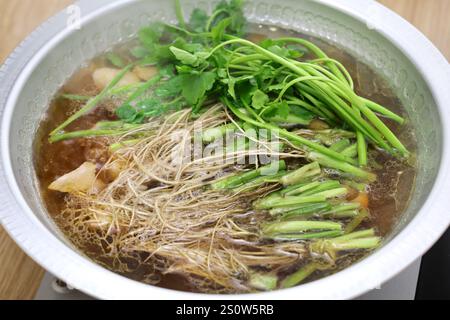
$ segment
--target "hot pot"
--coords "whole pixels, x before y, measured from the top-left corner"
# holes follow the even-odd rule
[[[418,171],[416,183],[410,204],[395,229],[380,248],[364,260],[334,275],[290,289],[258,294],[225,297],[244,299],[346,299],[355,297],[386,282],[427,251],[447,228],[450,223],[450,111],[448,105],[450,98],[450,68],[444,57],[422,34],[400,17],[372,0],[247,0],[246,15],[251,22],[282,27],[319,37],[346,50],[375,69],[388,80],[402,101],[412,122],[418,142]],[[51,99],[63,82],[84,63],[114,45],[132,38],[139,28],[154,20],[175,21],[175,15],[171,1],[153,0],[99,0],[93,1],[81,0],[71,10],[58,14],[33,32],[11,55],[0,70],[1,153],[0,172],[0,218],[5,229],[26,253],[47,270],[73,287],[95,297],[105,299],[186,299],[225,298],[218,295],[206,295],[172,291],[133,281],[111,272],[95,264],[74,248],[61,234],[48,216],[40,198],[33,165],[33,137]],[[187,14],[195,7],[211,9],[215,1],[182,1]],[[69,24],[81,9],[81,28],[77,30],[77,24]]]

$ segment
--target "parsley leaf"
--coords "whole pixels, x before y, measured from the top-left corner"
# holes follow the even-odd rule
[[[289,106],[286,101],[281,101],[283,102],[279,102],[272,104],[264,109],[263,114],[265,118],[271,118],[275,117],[283,119],[286,119],[290,113],[290,109]]]
[[[148,27],[143,28],[139,31],[138,36],[140,41],[144,47],[150,50],[154,49],[156,45],[159,45],[164,32],[164,25],[160,23],[154,23]]]
[[[244,35],[246,31],[247,23],[243,11],[243,4],[244,4],[243,0],[232,0],[228,2],[223,0],[215,8],[214,12],[221,12],[215,20],[213,25],[217,25],[221,20],[228,18],[230,19],[230,24],[227,28],[227,32],[235,35],[240,36]]]
[[[190,20],[188,25],[190,29],[191,30],[198,33],[205,32],[205,27],[209,18],[205,11],[197,8],[195,9],[194,9],[191,15]]]
[[[252,98],[252,104],[253,108],[258,110],[264,108],[267,102],[269,102],[269,98],[267,94],[266,94],[260,90],[256,90],[253,95]]]
[[[235,89],[236,95],[236,96],[240,98],[243,103],[248,106],[252,104],[252,98],[254,94],[258,89],[258,87],[250,81],[243,81],[238,84],[237,84]]]
[[[181,93],[182,87],[182,80],[183,82],[182,76],[174,76],[159,86],[154,92],[156,96],[162,98],[166,98],[173,97]]]
[[[206,92],[212,89],[217,78],[217,74],[214,72],[204,72],[198,75],[190,74],[182,75],[182,94],[183,96],[189,104],[195,105],[204,98]]]
[[[137,46],[131,49],[130,48],[130,52],[135,58],[140,59],[141,59],[149,55],[150,53],[145,47],[141,46]]]
[[[144,119],[144,113],[138,110],[129,104],[125,104],[120,107],[116,109],[116,115],[122,120],[127,123],[142,123]]]
[[[209,57],[207,52],[200,52],[192,53],[174,46],[171,46],[170,49],[173,54],[177,60],[179,60],[181,63],[195,67],[197,67],[206,62],[205,58]]]
[[[176,58],[177,59],[184,64],[195,66],[198,66],[198,57],[195,55],[185,50],[172,46],[170,49]]]
[[[126,64],[123,58],[117,54],[112,52],[109,52],[106,56],[107,60],[114,66],[119,68],[123,68],[127,65]]]
[[[218,23],[211,31],[212,36],[214,41],[219,42],[223,39],[227,29],[231,24],[232,23],[232,19],[230,18],[226,18]]]

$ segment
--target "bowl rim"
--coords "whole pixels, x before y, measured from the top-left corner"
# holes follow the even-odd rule
[[[107,270],[89,260],[52,234],[34,214],[27,204],[15,180],[9,150],[9,138],[11,118],[17,98],[31,73],[47,53],[74,30],[64,28],[64,13],[60,13],[45,23],[18,47],[6,62],[0,71],[0,78],[7,76],[8,67],[14,63],[14,57],[20,55],[24,48],[41,36],[42,46],[37,53],[28,61],[18,76],[8,96],[1,122],[1,157],[3,170],[0,170],[0,183],[6,190],[0,196],[3,206],[0,210],[0,220],[6,231],[26,253],[47,270],[70,285],[94,297],[108,299],[269,299],[336,299],[353,298],[378,286],[396,275],[429,249],[445,231],[450,223],[450,215],[445,212],[450,206],[450,198],[446,193],[450,188],[450,141],[450,110],[445,108],[445,103],[450,100],[450,93],[444,85],[450,83],[450,68],[448,62],[427,38],[405,20],[380,4],[372,0],[313,0],[364,22],[370,23],[408,57],[413,62],[427,84],[436,102],[443,126],[443,145],[441,163],[433,188],[424,204],[412,221],[407,224],[397,235],[381,248],[360,262],[336,274],[294,288],[254,294],[228,295],[189,293],[155,287],[131,280]],[[90,21],[111,8],[129,4],[137,0],[96,1],[95,5],[86,0],[76,2],[81,8],[85,8],[82,23]],[[369,20],[366,10],[370,5],[383,15],[383,24]],[[45,33],[56,29],[56,35],[46,39]],[[429,56],[426,62],[422,60],[423,55]],[[90,272],[80,272],[80,270],[90,270]]]

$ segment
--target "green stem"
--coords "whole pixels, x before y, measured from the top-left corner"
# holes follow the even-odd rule
[[[294,97],[289,97],[289,100],[285,101],[289,104],[287,105],[292,105],[301,107],[307,110],[324,119],[329,119],[332,118],[320,109],[320,108],[313,106],[305,101],[299,99]]]
[[[341,154],[343,154],[348,157],[350,157],[352,158],[357,156],[358,154],[358,149],[359,145],[357,144],[353,144],[342,151]]]
[[[304,185],[306,184],[302,184],[299,186],[295,185],[296,188],[288,190],[282,193],[286,196],[294,196],[299,195],[305,192],[315,188],[322,184],[324,182],[320,181],[315,181]]]
[[[325,202],[327,198],[324,196],[311,196],[289,197],[282,197],[268,196],[268,197],[258,200],[254,203],[254,208],[260,210],[265,209],[269,209],[281,207],[290,207],[298,205]]]
[[[296,124],[306,126],[310,124],[312,120],[311,119],[303,118],[297,115],[291,114],[289,114],[286,118],[279,116],[266,117],[267,120],[273,123],[279,123]]]
[[[87,101],[93,97],[89,96],[85,96],[72,94],[62,94],[58,97],[63,98],[68,100],[81,101]]]
[[[345,242],[334,243],[334,249],[338,251],[348,250],[367,249],[372,249],[377,247],[380,243],[380,238],[378,237],[371,237],[369,238],[362,238],[351,240],[349,240]]]
[[[337,161],[325,155],[316,152],[312,152],[307,156],[310,160],[319,162],[323,166],[339,170],[345,173],[351,174],[355,177],[363,179],[373,183],[377,178],[375,174],[368,172],[356,167],[349,164],[341,161]]]
[[[283,288],[290,288],[296,286],[302,282],[316,271],[320,268],[319,267],[317,263],[313,262],[313,263],[308,264],[300,269],[294,273],[288,276],[280,283],[280,287]]]
[[[349,234],[355,230],[368,216],[368,211],[364,209],[362,209],[356,217],[346,226],[345,231],[346,234]]]
[[[212,24],[217,17],[221,14],[223,13],[227,13],[228,12],[224,9],[222,9],[214,12],[208,20],[206,26],[206,31],[211,31]]]
[[[358,132],[359,130],[381,147],[392,153],[392,149],[385,139],[404,156],[408,156],[408,151],[389,129],[362,101],[360,97],[356,95],[351,87],[343,82],[330,80],[330,82],[324,82],[316,80],[310,80],[306,86],[311,86],[315,94],[319,94],[326,103],[335,108],[342,118],[353,126]],[[216,51],[225,46],[237,43],[253,48],[257,52],[264,55],[283,66],[291,70],[301,77],[308,77],[313,73],[323,75],[319,71],[312,67],[304,66],[305,67],[298,66],[299,62],[291,61],[275,54],[249,41],[242,39],[228,36],[229,41],[225,41],[210,51],[210,56]],[[347,104],[346,100],[358,107],[364,115],[375,127],[360,116]],[[332,63],[328,66],[338,78],[346,80],[336,65]],[[293,41],[299,41],[305,45],[304,40],[293,38]],[[326,55],[318,58],[328,58]],[[289,38],[285,38],[284,41],[289,41]],[[352,163],[351,160],[346,162]],[[298,83],[295,85],[302,85]]]
[[[316,196],[322,196],[326,198],[326,199],[340,197],[347,195],[348,191],[348,189],[346,188],[335,188],[337,189],[333,189],[325,191],[324,191],[314,194]]]
[[[348,139],[342,139],[338,141],[337,142],[330,146],[330,149],[334,150],[334,151],[342,153],[350,144],[350,140]]]
[[[338,141],[342,139],[352,139],[356,138],[356,134],[353,132],[343,130],[339,129],[327,129],[329,130],[314,131],[314,138],[319,140],[323,144],[331,146]],[[297,132],[300,134],[306,134],[309,132],[300,130],[300,131]]]
[[[150,79],[139,87],[123,104],[125,105],[130,103],[141,96],[143,94],[162,79],[162,76],[157,76]]]
[[[337,160],[352,163],[354,159],[350,159],[346,157],[319,144],[297,135],[286,130],[270,124],[266,123],[261,123],[240,112],[238,108],[231,104],[230,100],[226,97],[221,97],[222,102],[240,119],[249,123],[255,126],[263,128],[275,132],[279,135],[291,141],[291,142],[298,143]]]
[[[241,174],[235,175],[230,176],[218,181],[211,184],[211,188],[215,190],[222,189],[226,189],[235,188],[247,183],[263,175],[274,175],[278,174],[280,170],[286,170],[286,163],[282,160],[280,161],[274,162],[266,166],[250,171]]]
[[[300,84],[295,85],[300,89],[302,95],[307,99],[316,107],[313,109],[323,115],[322,117],[333,123],[337,123],[338,119],[334,112],[330,110],[329,109],[323,102],[317,99],[313,96],[314,92],[314,90],[308,90],[308,86],[300,83]],[[292,101],[297,101],[298,103],[299,99],[297,98],[293,99],[291,98]]]
[[[323,202],[325,203],[320,203],[308,205],[288,212],[282,215],[281,220],[285,220],[304,215],[315,214],[321,213],[330,209],[331,205],[329,203]],[[274,215],[276,209],[271,209],[270,214]]]
[[[344,242],[350,240],[358,239],[361,238],[374,237],[375,235],[375,230],[373,229],[365,229],[367,230],[363,230],[346,234],[337,238],[333,239],[334,242]]]
[[[315,187],[310,189],[303,192],[302,195],[315,195],[321,192],[338,188],[342,187],[342,186],[339,181],[335,180],[328,180],[324,181],[321,181],[320,184]]]
[[[216,140],[223,137],[229,131],[234,130],[238,127],[233,123],[228,123],[230,124],[223,125],[218,127],[206,129],[202,134],[202,141],[208,143],[214,142]]]
[[[175,0],[175,6],[176,16],[178,21],[181,28],[186,29],[187,29],[186,23],[184,18],[183,11],[182,9],[180,0]]]
[[[130,130],[135,129],[141,127],[141,125],[139,124],[124,123],[123,121],[100,121],[95,125],[94,129],[99,130]]]
[[[330,213],[324,214],[324,216],[336,219],[345,219],[352,218],[356,217],[359,213],[359,210],[353,210],[349,211],[344,211],[328,214]]]
[[[272,236],[276,235],[289,234],[302,233],[308,231],[341,231],[343,226],[339,223],[328,221],[287,221],[285,222],[279,222],[267,224],[263,227],[262,231],[265,236]]]
[[[118,73],[115,77],[109,84],[100,94],[88,101],[86,105],[73,115],[66,120],[49,134],[52,136],[59,133],[63,130],[69,125],[76,120],[87,113],[94,109],[101,100],[108,94],[111,89],[115,87],[126,74],[133,66],[133,64],[128,66]]]
[[[331,63],[335,64],[343,74],[347,80],[348,85],[350,86],[353,91],[354,89],[354,83],[352,78],[349,72],[348,72],[343,64],[336,60],[331,58],[318,58],[320,59],[315,59],[310,61],[310,63],[330,62]]]
[[[278,38],[277,41],[288,42],[296,43],[301,45],[305,47],[309,50],[320,59],[329,59],[329,57],[318,47],[309,41],[306,40],[301,38],[286,37],[284,38]],[[340,79],[345,82],[347,82],[346,78],[341,72],[334,62],[330,61],[326,61],[326,64],[329,69]]]
[[[72,132],[61,134],[52,135],[49,139],[50,143],[54,143],[66,140],[81,138],[91,137],[108,136],[122,135],[127,131],[109,130],[97,130],[93,129],[91,130],[84,130]]]
[[[272,183],[277,182],[279,178],[286,174],[286,172],[285,171],[281,171],[281,172],[275,175],[271,176],[263,176],[255,179],[233,190],[237,193],[239,193],[249,191],[254,189],[267,183]]]
[[[306,240],[317,239],[332,238],[340,235],[344,232],[337,230],[333,231],[327,231],[315,232],[299,234],[289,234],[277,235],[272,237],[268,237],[270,238],[277,241],[287,241]]]
[[[356,202],[354,203],[342,203],[335,206],[330,210],[326,213],[329,214],[336,213],[354,210],[360,208],[360,204]]]
[[[279,94],[276,100],[274,101],[281,101],[284,95],[291,87],[300,83],[301,82],[311,81],[314,80],[326,82],[328,81],[332,81],[332,80],[322,76],[312,76],[308,75],[308,76],[297,77],[297,78],[291,81],[287,84],[285,86]]]
[[[110,145],[109,150],[113,153],[125,147],[132,146],[133,146],[140,142],[142,140],[138,139],[131,139],[133,140],[128,140],[120,142],[115,143]]]
[[[281,183],[285,186],[297,184],[307,179],[320,174],[321,170],[318,162],[313,162],[298,169],[286,175],[280,179],[280,183]]]
[[[362,132],[376,144],[388,151],[392,151],[390,147],[384,140],[382,135],[368,122],[359,115],[356,110],[352,108],[338,95],[334,92],[332,87],[334,86],[334,90],[338,87],[331,83],[327,86],[324,86],[321,82],[311,83],[311,88],[330,106],[340,115],[341,119],[351,125],[354,129]]]
[[[353,102],[356,106],[365,116],[379,131],[393,147],[397,149],[403,156],[408,156],[409,152],[400,141],[392,132],[377,116],[371,109],[367,107],[363,100],[358,96],[356,95],[354,91],[349,89],[344,86],[339,86],[336,84],[331,83],[330,85],[339,91],[343,95],[344,95]]]
[[[359,131],[357,133],[357,148],[358,162],[361,167],[366,167],[368,163],[367,154],[367,146],[366,141],[363,134]]]
[[[250,55],[245,55],[241,57],[235,58],[232,60],[231,60],[230,64],[235,65],[245,63],[250,61],[261,60],[265,60],[269,59],[264,55],[260,54],[248,54]]]
[[[372,229],[366,230],[352,233],[332,239],[325,239],[319,240],[315,242],[310,245],[310,249],[311,253],[319,255],[323,255],[324,254],[328,255],[331,259],[336,260],[339,251],[353,250],[368,249],[373,249],[379,246],[381,239],[378,237],[374,236],[374,230]]]
[[[248,282],[249,286],[258,290],[265,291],[270,291],[276,289],[278,281],[278,278],[275,274],[271,273],[256,273],[256,272],[250,274],[250,278]]]
[[[377,112],[385,117],[397,122],[398,123],[402,125],[405,121],[405,119],[391,111],[384,107],[374,102],[364,98],[361,98],[362,100],[367,106],[369,108],[373,111]]]

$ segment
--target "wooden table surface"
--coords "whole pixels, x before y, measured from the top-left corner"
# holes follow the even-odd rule
[[[9,54],[31,31],[53,14],[61,10],[74,1],[70,0],[0,0],[0,37],[1,41],[0,52],[0,64],[4,61]],[[0,299],[32,299],[41,281],[44,271],[23,253],[8,236],[0,226]],[[378,1],[391,8],[418,27],[422,32],[432,40],[450,61],[450,20],[448,16],[450,12],[450,0],[380,0]]]

